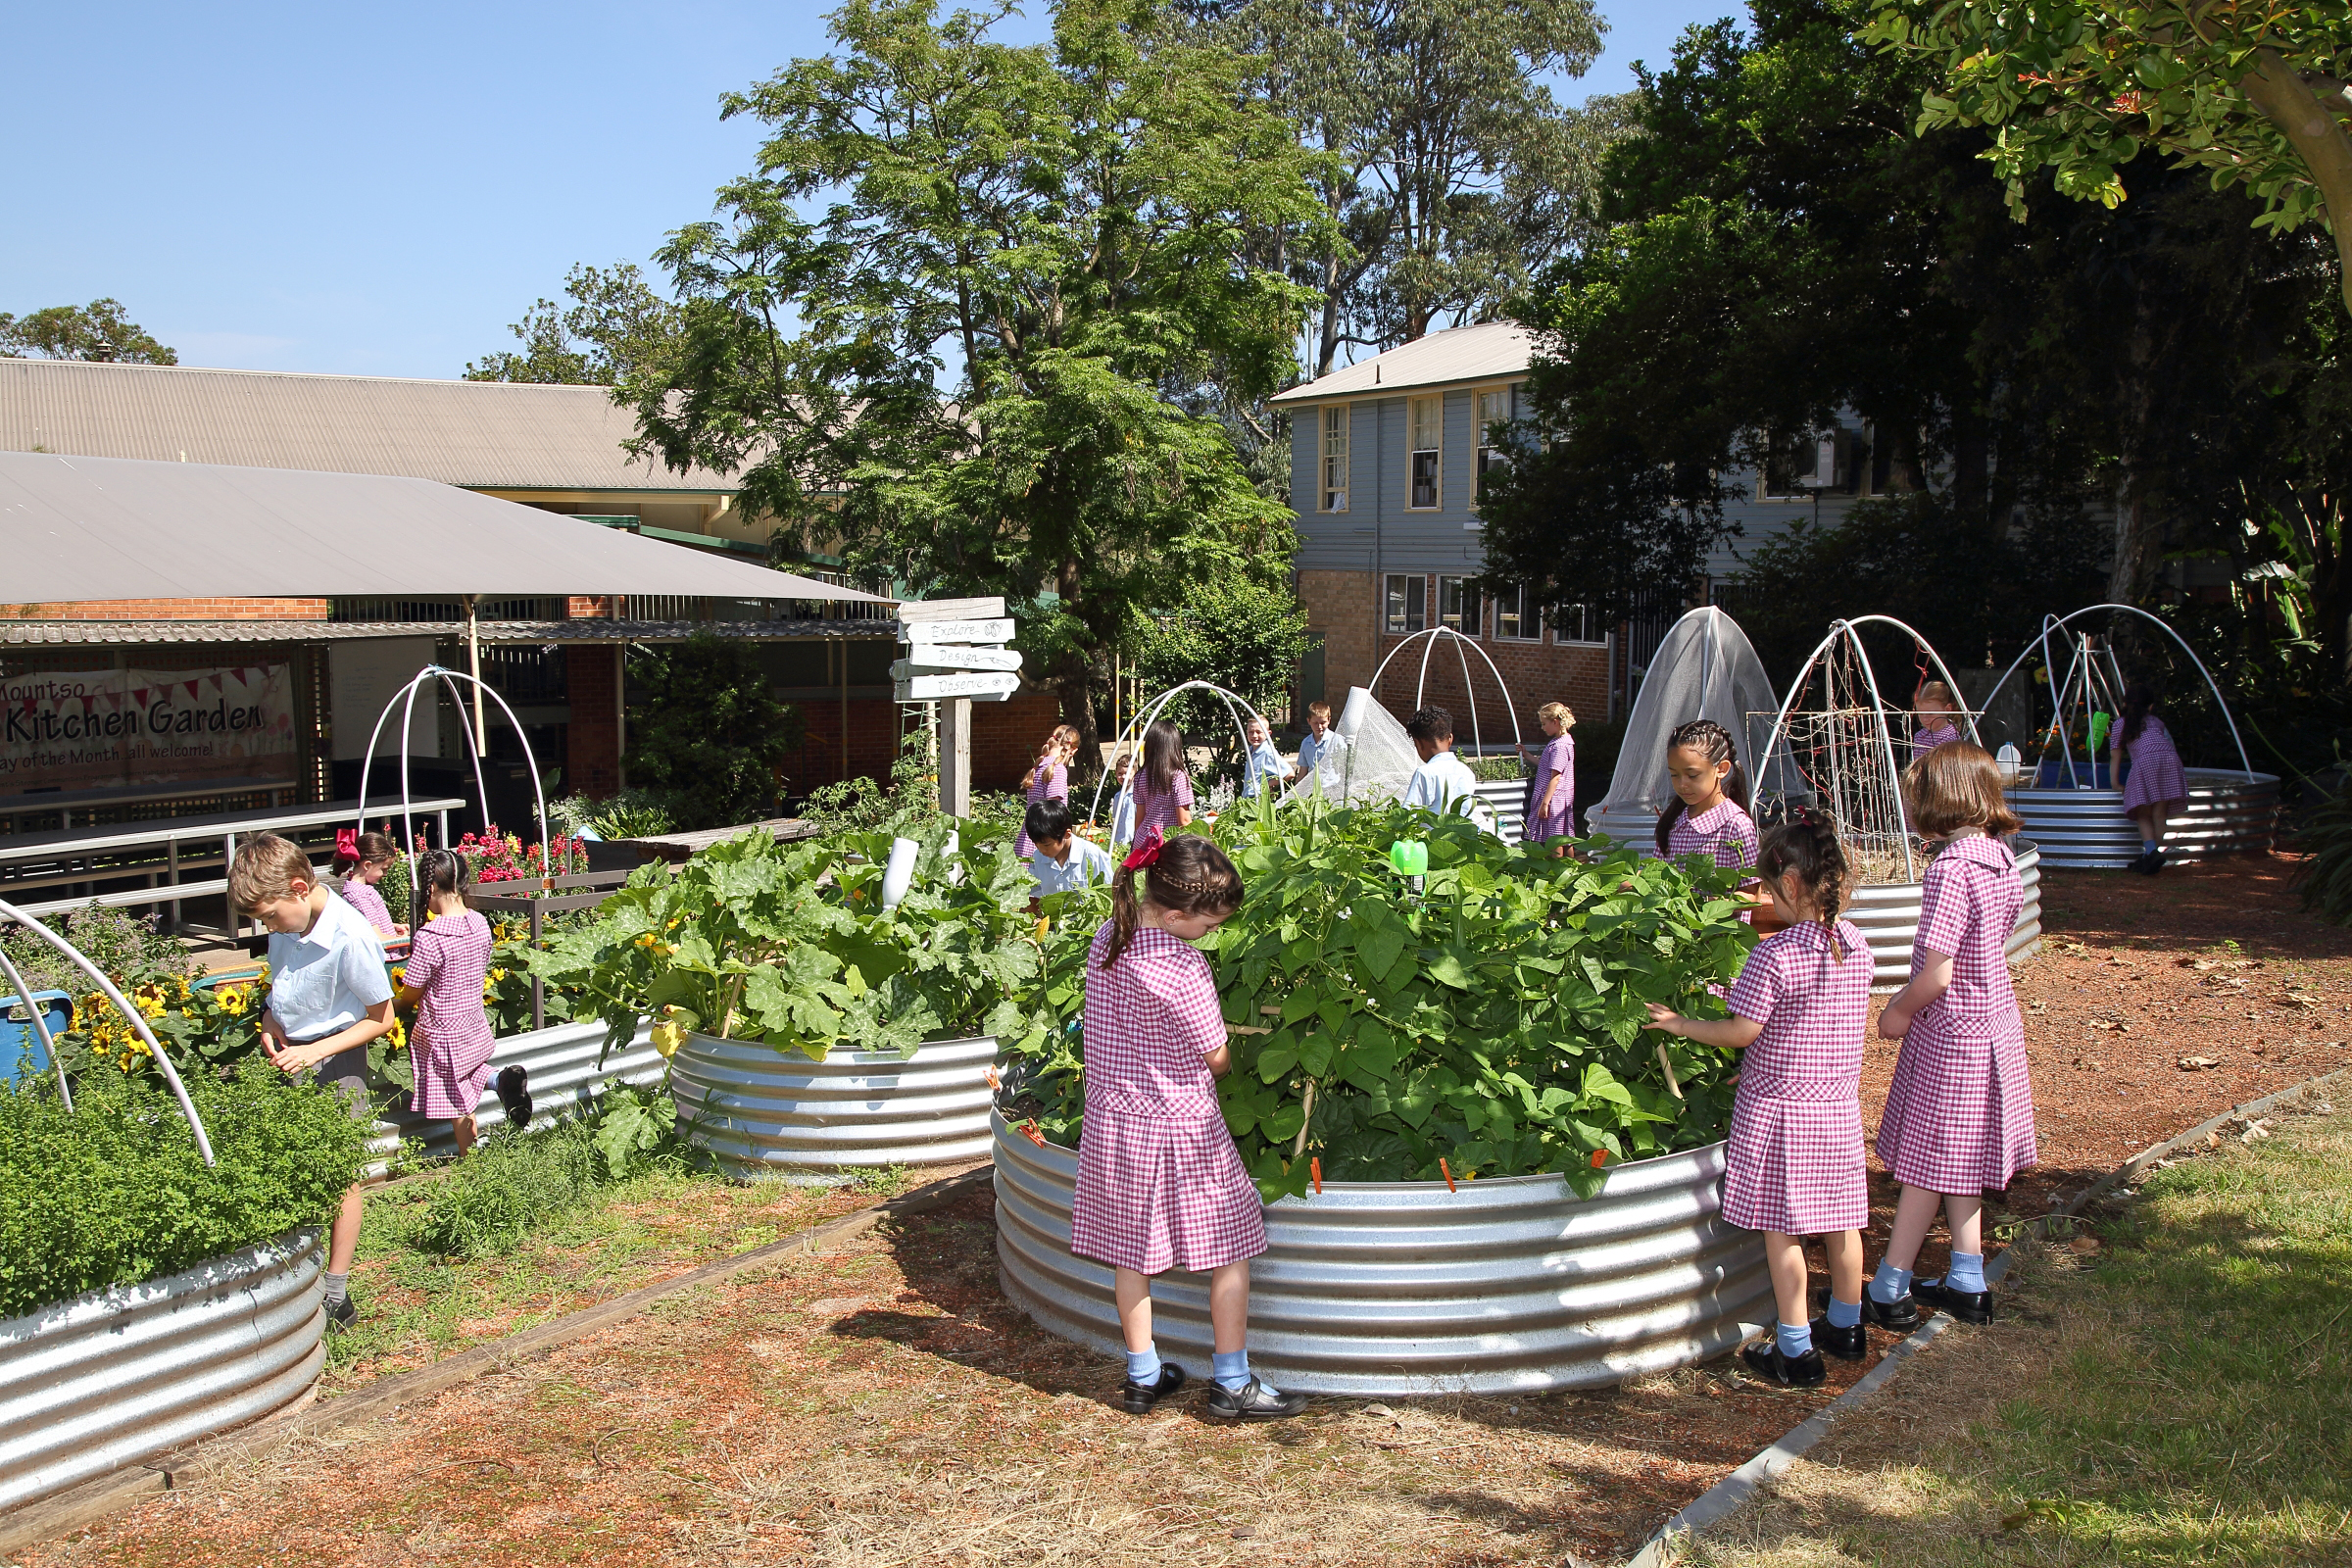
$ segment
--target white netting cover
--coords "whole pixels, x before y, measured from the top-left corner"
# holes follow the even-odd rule
[[[1764,789],[1756,759],[1768,739],[1779,700],[1749,640],[1732,617],[1715,607],[1704,607],[1688,612],[1670,628],[1649,664],[1630,715],[1618,760],[1602,809],[1658,813],[1673,797],[1665,761],[1670,733],[1683,723],[1701,717],[1716,721],[1739,738],[1740,763],[1754,789]],[[1802,781],[1785,767],[1786,749],[1781,747],[1782,763],[1770,770],[1772,793],[1781,793],[1784,774],[1798,786],[1791,794],[1805,794]]]
[[[1420,764],[1419,755],[1402,724],[1363,687],[1351,687],[1335,730],[1344,743],[1337,760],[1322,765],[1291,787],[1286,799],[1318,789],[1333,804],[1368,806],[1401,797]],[[1493,807],[1475,798],[1468,813],[1488,832],[1495,830]]]

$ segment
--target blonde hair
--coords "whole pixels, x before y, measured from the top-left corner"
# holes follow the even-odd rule
[[[1937,838],[1974,826],[1994,837],[2016,832],[2023,823],[2009,807],[2002,789],[2002,775],[1991,755],[1979,746],[1955,740],[1917,757],[1903,771],[1903,788],[1917,831]]]
[[[297,880],[315,888],[318,879],[306,854],[286,838],[267,832],[246,840],[239,848],[227,875],[227,897],[233,910],[250,913],[262,904],[289,897]]]
[[[1940,702],[1947,709],[1957,711],[1959,705],[1948,685],[1940,680],[1928,680],[1919,687],[1915,696],[1915,704],[1931,701]]]
[[[1056,726],[1048,736],[1046,745],[1041,752],[1049,748],[1064,751],[1073,758],[1080,744],[1080,734],[1074,726],[1064,723]],[[1033,787],[1043,767],[1042,761],[1033,765],[1021,780],[1020,791],[1024,794]]]
[[[1548,719],[1558,722],[1564,731],[1574,726],[1576,718],[1572,710],[1565,703],[1552,702],[1542,705],[1537,711],[1539,719]]]
[[[1307,705],[1307,710],[1310,714],[1319,715],[1327,719],[1331,717],[1332,711],[1331,705],[1326,702],[1317,701]]]

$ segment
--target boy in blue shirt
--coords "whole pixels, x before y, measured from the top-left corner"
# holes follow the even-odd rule
[[[320,883],[303,851],[282,837],[264,833],[242,843],[227,875],[231,907],[254,917],[270,930],[270,998],[259,1024],[263,1047],[272,1063],[290,1074],[314,1068],[316,1081],[343,1097],[355,1118],[370,1119],[365,1046],[393,1028],[393,994],[379,939],[363,914]],[[358,1316],[346,1290],[364,1209],[363,1187],[348,1190],[332,1226],[324,1287],[328,1331],[339,1332]]]
[[[1085,888],[1089,883],[1107,885],[1113,875],[1114,865],[1107,852],[1073,832],[1071,812],[1065,800],[1051,797],[1029,805],[1023,825],[1034,849],[1029,860],[1039,887],[1031,902],[1032,914],[1037,913],[1045,897]]]
[[[1317,702],[1307,706],[1309,732],[1300,742],[1296,766],[1290,781],[1296,783],[1320,766],[1336,764],[1346,743],[1331,726],[1332,714],[1329,703]]]
[[[1253,716],[1245,728],[1246,739],[1250,749],[1245,781],[1239,793],[1242,798],[1255,798],[1269,779],[1277,784],[1288,781],[1289,769],[1277,748],[1272,744],[1268,726],[1262,718]]]
[[[1447,710],[1430,706],[1415,712],[1405,726],[1422,761],[1412,776],[1401,802],[1407,806],[1425,807],[1446,815],[1452,813],[1457,803],[1466,798],[1475,799],[1476,776],[1453,752],[1455,722]]]

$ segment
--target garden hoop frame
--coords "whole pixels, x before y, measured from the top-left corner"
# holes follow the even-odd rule
[[[13,919],[44,940],[88,976],[131,1024],[165,1076],[193,1133],[200,1155],[208,1168],[218,1165],[208,1135],[180,1078],[146,1020],[110,978],[71,943],[37,919],[6,902],[0,900],[0,918]],[[63,1060],[50,1039],[44,1019],[38,1026],[63,1084],[65,1072]],[[12,962],[7,964],[10,974],[23,986]],[[28,1007],[32,1006],[29,992],[20,991]],[[69,1111],[73,1109],[69,1089],[64,1097]]]
[[[1452,639],[1461,665],[1465,691],[1470,701],[1474,755],[1484,754],[1478,716],[1478,705],[1466,656],[1462,654],[1460,645],[1467,645],[1486,664],[1501,691],[1506,712],[1512,724],[1514,750],[1524,753],[1524,740],[1507,683],[1482,646],[1474,639],[1453,628],[1440,624],[1409,634],[1379,662],[1366,689],[1377,697],[1379,682],[1389,662],[1418,639],[1431,639],[1423,651],[1414,701],[1416,711],[1422,705],[1429,662],[1441,639]]]
[[[2075,618],[2104,611],[2135,614],[2159,627],[2186,654],[2208,684],[2240,755],[2242,772],[2250,782],[2256,777],[2230,710],[2209,669],[2178,631],[2160,617],[2135,606],[2107,603],[2084,607],[2062,616],[2045,616],[2042,629],[2035,640],[2029,643],[1995,684],[1985,703],[1986,708],[2038,645],[2042,653],[2045,671],[2056,676],[2048,649],[2048,633],[2053,629],[2062,629]],[[2057,721],[2058,693],[2053,693],[2053,724]]]
[[[359,795],[362,808],[356,829],[366,831],[368,783],[377,743],[394,705],[404,704],[400,768],[404,849],[408,864],[412,917],[416,913],[416,897],[418,887],[409,764],[409,740],[413,730],[414,705],[418,688],[438,677],[447,685],[463,718],[466,705],[456,680],[470,680],[478,694],[486,692],[504,712],[521,744],[532,779],[541,840],[543,881],[554,876],[545,799],[535,756],[522,725],[502,695],[475,675],[428,663],[384,705],[364,756]],[[491,827],[481,753],[472,725],[461,723],[476,778],[478,801],[485,835]],[[422,923],[412,918],[412,927]]]
[[[1247,725],[1235,709],[1246,710],[1251,721],[1266,722],[1263,715],[1246,698],[1205,680],[1191,680],[1169,689],[1142,706],[1114,741],[1114,746],[1125,747],[1131,734],[1139,747],[1142,736],[1173,698],[1189,690],[1206,690],[1222,699],[1236,726],[1245,760],[1249,754]],[[1099,778],[1096,791],[1089,809],[1089,821],[1098,820],[1102,792],[1111,773],[1107,767]]]

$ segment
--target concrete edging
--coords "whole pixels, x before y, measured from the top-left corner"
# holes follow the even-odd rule
[[[1886,1353],[1875,1367],[1845,1393],[1776,1441],[1674,1515],[1627,1562],[1624,1568],[1670,1568],[1694,1533],[1735,1513],[1774,1478],[1823,1439],[1838,1419],[1856,1409],[1891,1379],[1899,1365],[1941,1335],[1955,1320],[1939,1312]],[[1996,1284],[2004,1275],[2016,1243],[2045,1232],[2054,1221],[2072,1220],[2086,1204],[2130,1182],[2159,1159],[2206,1138],[2233,1121],[2244,1120],[2352,1076],[2352,1067],[2320,1075],[2257,1100],[2241,1103],[2137,1154],[2056,1209],[2024,1225],[1985,1269],[1988,1284]]]

